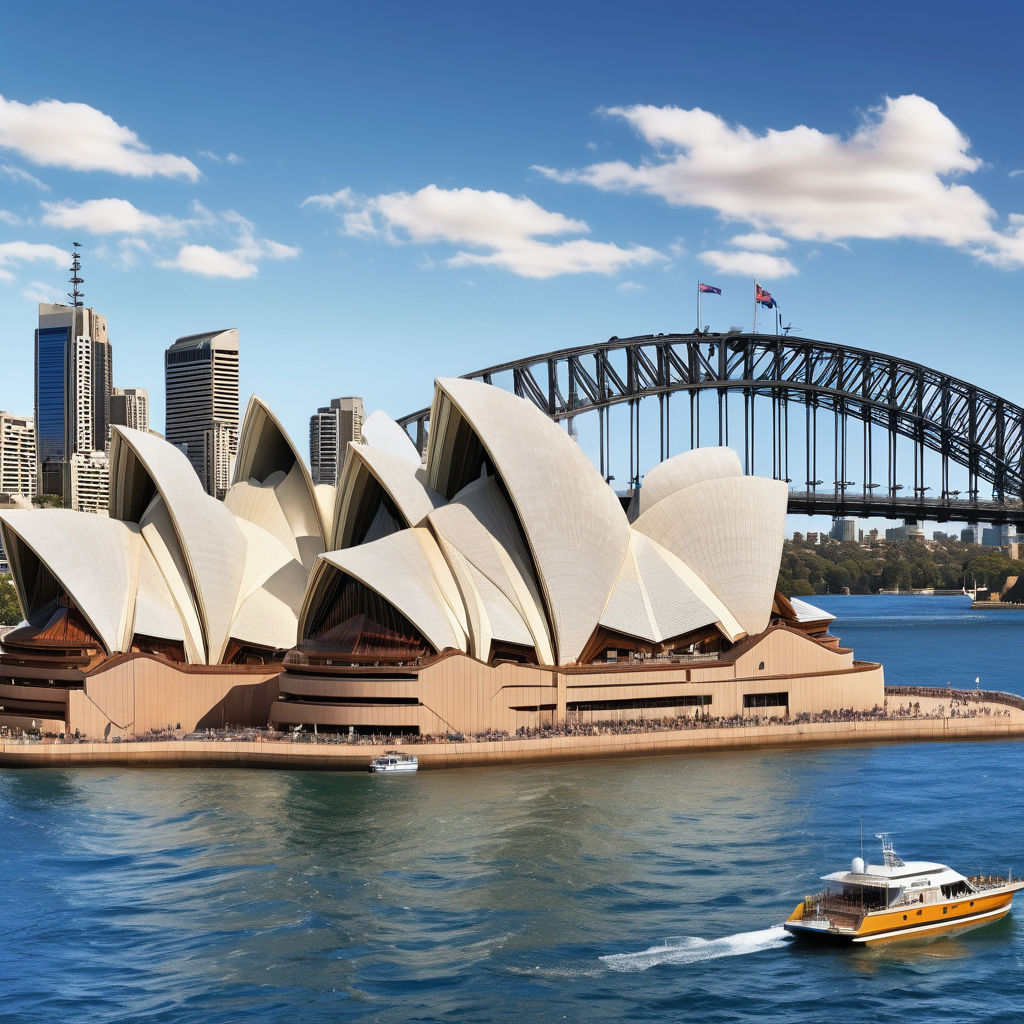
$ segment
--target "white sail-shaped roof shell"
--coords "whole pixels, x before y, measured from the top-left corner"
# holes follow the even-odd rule
[[[21,544],[31,550],[43,568],[54,577],[87,621],[110,654],[125,650],[130,642],[139,567],[140,539],[137,527],[101,516],[63,509],[0,511],[5,545],[13,571],[17,578],[24,573],[24,559],[19,550]],[[18,592],[28,596],[37,589],[30,580],[19,578]],[[30,617],[42,608],[24,608],[25,614]]]
[[[316,555],[325,550],[330,520],[325,518],[308,469],[284,428],[262,400],[253,394],[249,402],[240,432],[238,454],[234,465],[233,485],[245,483],[251,486],[272,485],[283,516],[300,552],[301,558],[310,568]],[[257,524],[268,528],[263,522],[253,519]]]
[[[554,664],[554,654],[542,596],[532,570],[530,556],[520,532],[515,516],[493,478],[481,478],[461,490],[452,502],[432,512],[428,521],[440,540],[445,554],[455,551],[466,563],[470,587],[467,605],[479,606],[479,612],[469,611],[470,623],[477,622],[476,648],[485,653],[476,655],[485,659],[491,638],[534,646],[540,664]]]
[[[673,554],[642,533],[632,531],[628,551],[615,587],[601,618],[601,625],[613,631],[659,643],[711,625],[716,626],[732,642],[743,635],[743,629],[728,608],[692,570]]]
[[[465,652],[468,648],[468,626],[458,587],[445,560],[428,529],[405,529],[376,541],[322,555],[321,559],[377,593],[410,621],[437,651],[452,648]],[[314,588],[327,583],[323,573],[316,573],[300,619],[303,634],[307,629],[306,619],[314,597]]]
[[[294,557],[289,549],[274,536],[243,518],[239,523],[247,541],[246,573],[240,589],[239,607],[231,627],[231,637],[236,641],[284,651],[297,643],[297,622],[304,598],[309,575],[301,561]]]
[[[136,509],[139,494],[144,490],[138,474],[143,470],[163,500],[172,521],[196,599],[203,631],[206,662],[218,664],[225,654],[245,563],[246,543],[234,517],[224,504],[204,492],[192,466],[181,451],[154,435],[115,425],[113,432],[110,458],[112,467],[111,515],[116,518],[129,518]],[[128,466],[134,459],[138,466]]]
[[[629,528],[617,498],[573,440],[533,405],[501,390],[475,381],[449,378],[436,380],[427,463],[429,485],[448,497],[478,475],[481,467],[470,465],[480,447],[492,463],[509,496],[526,539],[552,627],[557,660],[561,664],[575,662],[591,636],[614,585],[629,542]]]
[[[409,461],[418,466],[422,463],[416,446],[402,427],[386,413],[381,410],[376,410],[363,420],[361,427],[361,435],[364,443],[393,456]]]
[[[182,643],[186,648],[186,659],[192,661],[199,661],[193,640],[191,658],[186,641],[186,632],[181,612],[157,560],[148,543],[144,540],[141,550],[138,584],[135,601],[135,615],[132,633]],[[198,619],[195,619],[196,636],[201,637],[198,627]]]
[[[797,621],[801,623],[812,622],[830,622],[835,620],[836,616],[805,601],[791,596],[789,600],[797,616]]]
[[[370,493],[377,485],[389,497],[402,518],[401,527],[417,527],[433,509],[444,503],[446,499],[427,484],[426,474],[418,462],[365,444],[349,442],[339,483],[335,517],[331,534],[333,550],[338,550],[352,545],[362,504],[370,497]]]
[[[739,457],[734,450],[724,447],[710,447],[690,450],[663,461],[647,472],[636,496],[636,511],[638,516],[670,494],[706,480],[728,477],[741,477],[743,473]]]
[[[769,623],[780,564],[789,489],[784,482],[758,477],[728,477],[702,481],[671,493],[639,516],[633,528],[653,539],[684,562],[729,609],[747,634],[761,633]]]
[[[197,597],[194,592],[188,567],[172,520],[162,496],[157,494],[143,515],[140,527],[145,544],[161,574],[165,586],[181,622],[186,658],[190,664],[206,664],[206,653]]]

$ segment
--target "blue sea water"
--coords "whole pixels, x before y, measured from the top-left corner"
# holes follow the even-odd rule
[[[1024,790],[1020,744],[989,742],[785,750],[417,774],[409,777],[224,770],[0,771],[0,920],[3,924],[0,1021],[201,1022],[270,1021],[656,1021],[675,1022],[1010,1021],[1020,1016],[1019,976],[1024,958],[1024,903],[1009,919],[957,937],[846,951],[796,948],[779,924],[823,872],[844,866],[859,850],[859,832],[891,831],[903,856],[940,859],[962,870],[1024,871]],[[892,682],[973,685],[1024,693],[1017,666],[1024,616],[1016,612],[971,613],[959,598],[831,597],[814,599],[839,617],[834,630],[864,658],[884,660]]]

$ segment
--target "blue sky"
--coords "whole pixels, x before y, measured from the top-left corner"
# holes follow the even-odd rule
[[[115,384],[149,388],[158,430],[163,420],[162,351],[179,336],[208,329],[240,328],[243,394],[260,393],[304,449],[309,413],[336,395],[356,393],[396,416],[428,404],[433,376],[457,374],[523,355],[620,336],[692,329],[698,278],[724,289],[703,311],[712,328],[751,324],[750,279],[755,273],[802,335],[880,350],[938,367],[1024,404],[1018,354],[1024,250],[1024,146],[1019,48],[1024,10],[1012,3],[822,4],[537,3],[319,4],[299,3],[51,4],[8,6],[0,42],[0,408],[30,413],[36,302],[65,295],[69,243],[82,241],[86,303],[106,315],[115,349]]]

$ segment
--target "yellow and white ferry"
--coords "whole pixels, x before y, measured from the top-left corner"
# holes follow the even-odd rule
[[[851,869],[825,875],[826,890],[803,899],[783,925],[796,938],[824,942],[872,944],[907,938],[932,936],[949,931],[979,926],[1002,918],[1010,911],[1014,892],[1024,887],[1024,881],[994,876],[964,876],[942,864],[919,861],[904,862],[895,852],[888,833],[881,833],[883,864],[867,865],[861,856],[853,859]]]

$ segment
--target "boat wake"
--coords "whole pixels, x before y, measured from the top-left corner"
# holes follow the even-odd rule
[[[633,953],[604,955],[598,958],[611,969],[624,972],[644,971],[662,964],[688,964],[782,948],[789,944],[793,939],[780,924],[767,929],[736,934],[716,939],[683,936],[667,938],[663,945]]]

